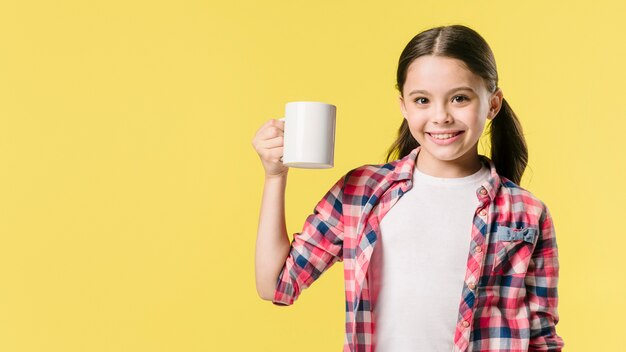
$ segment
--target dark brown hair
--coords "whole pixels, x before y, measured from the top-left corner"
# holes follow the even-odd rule
[[[498,87],[498,77],[494,55],[484,38],[472,29],[462,25],[450,25],[432,28],[422,32],[413,37],[401,53],[398,66],[396,87],[402,96],[408,67],[417,58],[426,55],[445,56],[463,61],[470,70],[483,79],[487,88],[490,93],[495,92]],[[488,133],[491,138],[491,158],[494,163],[499,174],[519,185],[528,161],[528,152],[520,122],[507,102],[505,98],[498,113],[489,123]],[[407,155],[419,145],[410,132],[406,119],[402,120],[397,139],[388,150],[387,162]]]

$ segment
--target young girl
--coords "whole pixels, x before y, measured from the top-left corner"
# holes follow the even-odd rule
[[[260,297],[279,305],[289,305],[326,270],[339,260],[344,264],[346,302],[345,351],[560,351],[564,344],[555,327],[558,321],[557,305],[558,257],[554,226],[548,207],[530,192],[518,186],[527,163],[527,149],[520,124],[499,88],[495,61],[490,47],[478,33],[466,26],[453,25],[433,28],[418,34],[407,45],[400,56],[397,77],[400,110],[404,118],[397,139],[390,148],[386,164],[364,165],[349,171],[332,186],[307,218],[302,231],[290,243],[285,225],[284,196],[288,170],[281,162],[283,122],[270,119],[258,131],[252,141],[265,169],[265,182],[256,247],[256,286]],[[491,142],[491,158],[478,154],[478,141],[488,120]]]

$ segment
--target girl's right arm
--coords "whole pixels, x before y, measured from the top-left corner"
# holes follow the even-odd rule
[[[259,156],[265,170],[265,180],[259,219],[255,255],[255,266],[256,288],[260,297],[265,300],[272,300],[280,272],[290,251],[290,243],[287,232],[285,218],[285,192],[288,172],[288,168],[282,164],[281,158],[283,151],[284,121],[271,119],[259,128],[253,140],[252,144]]]

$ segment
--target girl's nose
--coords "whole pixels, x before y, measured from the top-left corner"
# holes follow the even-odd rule
[[[440,124],[444,124],[452,122],[453,120],[452,116],[449,113],[446,108],[442,107],[436,109],[431,119],[433,123]]]

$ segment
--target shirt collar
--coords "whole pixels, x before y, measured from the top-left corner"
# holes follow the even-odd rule
[[[388,164],[390,166],[394,168],[390,177],[392,181],[411,180],[415,165],[417,156],[422,146],[418,146],[404,157]],[[486,156],[478,154],[482,163],[490,169],[490,176],[488,180],[483,183],[477,191],[478,196],[485,196],[479,193],[481,189],[485,188],[490,199],[495,199],[495,196],[502,181],[500,175],[497,173],[495,165],[491,159]]]

